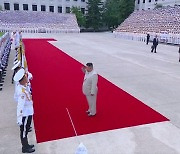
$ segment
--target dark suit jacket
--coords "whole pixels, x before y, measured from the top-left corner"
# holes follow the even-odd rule
[[[147,34],[147,38],[149,41],[150,36],[151,35]]]
[[[158,38],[154,38],[153,41],[153,45],[156,46],[158,45]]]

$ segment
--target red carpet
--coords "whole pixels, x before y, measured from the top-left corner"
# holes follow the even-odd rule
[[[87,108],[86,100],[81,90],[83,78],[83,74],[81,71],[82,64],[77,61],[52,45],[45,39],[23,39],[26,51],[26,57],[28,62],[29,70],[33,75],[32,87],[35,113],[34,116],[34,122],[37,141],[38,143],[52,140],[70,137],[75,135],[66,110],[68,108],[74,122],[78,135],[86,134],[116,129],[157,122],[167,121],[168,119],[163,116],[141,102],[135,98],[113,84],[99,75],[99,90],[97,104],[97,108],[98,114],[92,118],[87,117],[85,112]]]

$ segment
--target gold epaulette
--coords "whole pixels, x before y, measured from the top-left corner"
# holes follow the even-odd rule
[[[22,92],[25,93],[25,88],[22,88]]]
[[[22,92],[26,95],[26,98],[30,101],[32,100],[32,96],[31,94],[29,99],[27,92],[26,94],[25,89],[26,88],[22,88]]]

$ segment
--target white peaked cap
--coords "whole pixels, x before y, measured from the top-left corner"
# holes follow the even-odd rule
[[[15,75],[13,79],[15,80],[13,81],[17,81],[16,82],[21,80],[25,74],[25,71],[22,67]]]
[[[12,68],[11,70],[13,70],[17,68],[19,65],[20,67],[20,61],[18,61]]]

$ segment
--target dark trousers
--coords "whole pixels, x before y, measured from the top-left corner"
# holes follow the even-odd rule
[[[14,79],[13,79],[16,73],[15,69],[12,76],[12,83],[14,83]]]
[[[147,46],[149,42],[149,39],[147,39],[146,42]]]
[[[32,120],[32,114],[31,116],[27,116],[22,118],[22,125],[20,127],[20,137],[23,149],[24,148],[28,148],[29,144],[28,143],[28,139],[27,138],[28,132],[30,128]]]
[[[156,53],[157,45],[153,45],[153,47],[151,51],[151,52],[155,51],[153,52]]]

